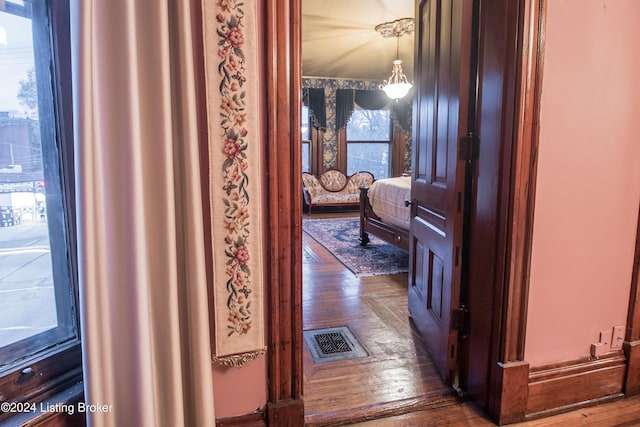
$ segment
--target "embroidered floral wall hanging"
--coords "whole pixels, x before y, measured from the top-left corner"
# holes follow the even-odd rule
[[[209,176],[213,258],[213,276],[215,321],[214,360],[225,365],[240,366],[264,352],[264,316],[261,223],[261,171],[262,145],[259,113],[260,75],[258,59],[257,9],[256,1],[204,0],[204,36],[209,142]]]

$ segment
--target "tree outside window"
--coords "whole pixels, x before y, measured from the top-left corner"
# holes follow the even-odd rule
[[[365,170],[373,173],[376,179],[389,177],[391,168],[391,136],[392,126],[390,110],[371,110],[355,109],[347,124],[346,132],[347,148],[347,175]]]

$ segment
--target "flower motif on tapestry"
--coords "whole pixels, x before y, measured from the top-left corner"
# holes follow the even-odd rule
[[[222,178],[224,194],[224,216],[226,268],[226,289],[228,296],[226,303],[228,310],[228,336],[245,334],[252,328],[251,297],[251,271],[248,264],[251,254],[248,246],[250,217],[249,210],[248,176],[246,172],[248,168],[248,131],[244,126],[247,119],[246,109],[245,72],[245,57],[242,49],[244,42],[243,22],[244,12],[241,7],[243,3],[237,3],[232,0],[219,0],[218,5],[220,12],[216,15],[218,42],[218,71],[221,77],[219,89],[222,97],[220,114],[222,133],[222,145],[221,150],[225,157],[222,166]]]

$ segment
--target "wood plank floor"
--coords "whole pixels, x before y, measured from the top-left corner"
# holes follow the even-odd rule
[[[495,426],[474,404],[462,402],[454,391],[442,382],[425,348],[409,320],[407,308],[407,274],[357,278],[317,242],[303,232],[303,330],[347,325],[368,353],[368,357],[343,361],[315,363],[305,344],[303,364],[304,376],[305,423],[309,426],[350,425],[365,427],[410,426]],[[625,426],[640,425],[640,396],[515,425],[534,426]],[[313,217],[336,215],[315,215]]]
[[[321,425],[340,424],[347,420],[362,419],[412,411],[456,402],[457,397],[453,390],[442,382],[430,357],[410,322],[407,309],[407,274],[357,278],[311,237],[304,233],[303,296],[303,330],[342,326],[348,326],[368,353],[368,357],[343,361],[314,363],[307,347],[304,352],[304,392],[306,420],[308,425]]]
[[[584,426],[599,427],[625,427],[640,426],[640,395],[604,404],[599,405],[541,419],[509,425],[515,427],[580,427]],[[479,427],[496,426],[477,407],[470,403],[462,403],[391,417],[356,423],[347,424],[354,427],[421,427],[442,426]]]

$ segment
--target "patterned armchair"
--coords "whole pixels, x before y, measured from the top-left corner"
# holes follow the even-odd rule
[[[303,194],[304,200],[308,207],[308,213],[310,216],[313,206],[359,206],[360,187],[367,187],[371,185],[375,179],[373,174],[367,171],[360,171],[348,177],[337,169],[329,169],[317,177],[309,173],[303,172]]]

